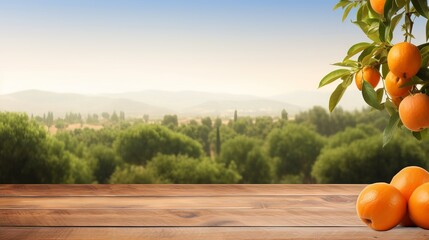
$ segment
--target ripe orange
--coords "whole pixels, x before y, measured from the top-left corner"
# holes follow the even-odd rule
[[[392,98],[401,97],[408,95],[412,88],[412,86],[402,86],[412,80],[410,79],[406,79],[398,77],[391,72],[389,72],[386,77],[385,80],[385,87],[387,92]]]
[[[418,94],[408,96],[403,99],[399,106],[399,115],[401,120],[405,127],[412,131],[419,131],[425,128],[429,127],[429,96],[425,94],[421,93],[416,93]]]
[[[383,15],[384,11],[384,8],[386,0],[370,0],[370,4],[374,11],[381,15]]]
[[[402,193],[406,200],[408,200],[415,189],[424,183],[429,182],[429,172],[423,168],[416,166],[408,166],[399,171],[392,179],[390,183],[392,185],[398,189]]]
[[[362,86],[363,80],[367,81],[368,82],[375,88],[379,82],[380,80],[380,74],[378,70],[372,67],[364,67],[362,70],[358,71],[355,75],[355,83],[359,90],[362,90]]]
[[[401,192],[404,197],[407,202],[411,195],[416,188],[425,183],[429,181],[429,172],[422,168],[417,166],[410,166],[404,168],[395,175],[391,180],[390,184],[395,187]],[[413,222],[409,218],[407,214],[401,223],[401,225],[406,226],[414,226]]]
[[[408,204],[409,214],[412,221],[418,226],[422,228],[429,229],[429,183],[425,183],[415,189],[410,198]]]
[[[422,60],[421,55],[418,48],[414,45],[410,43],[406,42],[402,42],[394,45],[390,50],[387,58],[388,66],[391,72],[397,76],[401,78],[408,79],[414,76],[419,71]]]
[[[386,183],[375,183],[367,186],[362,190],[358,197],[356,204],[357,213],[361,220],[374,230],[383,231],[388,230],[398,225],[405,215],[407,207],[407,203],[400,191],[391,185]]]

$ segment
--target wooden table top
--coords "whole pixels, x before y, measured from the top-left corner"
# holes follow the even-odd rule
[[[380,232],[369,229],[358,219],[355,209],[355,202],[364,185],[0,185],[0,240],[17,239],[29,239],[33,240],[46,239],[124,239],[128,240],[143,239],[300,239],[429,239],[429,231],[418,228],[397,227],[390,231]]]

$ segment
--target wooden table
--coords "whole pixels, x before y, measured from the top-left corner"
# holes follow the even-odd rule
[[[406,228],[400,227],[384,232],[374,231],[363,225],[357,217],[355,210],[355,202],[358,194],[365,185],[0,185],[0,240],[19,239],[125,239],[129,240],[140,239],[356,239],[429,239],[429,231],[418,228]]]

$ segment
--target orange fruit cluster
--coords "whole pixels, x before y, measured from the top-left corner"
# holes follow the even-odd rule
[[[419,72],[422,62],[422,58],[418,47],[408,42],[401,42],[393,46],[389,51],[387,55],[387,63],[390,70],[386,76],[384,82],[385,89],[392,101],[398,108],[399,116],[404,126],[410,130],[417,132],[429,127],[429,96],[423,93],[411,93],[415,90],[411,79]],[[362,82],[367,81],[375,88],[379,82],[381,77],[378,69],[372,66],[366,66],[355,74],[355,81],[358,89],[362,91]],[[385,1],[378,0],[378,1],[373,0],[371,4],[374,10],[381,9],[380,12],[384,7]]]
[[[399,224],[403,226],[417,226],[429,230],[429,172],[420,167],[414,166],[410,166],[404,168],[393,177],[390,183],[376,183],[366,186],[359,195],[356,204],[357,213],[360,219],[371,228],[375,230],[382,231],[388,230],[393,228]]]
[[[401,120],[405,127],[412,131],[420,131],[429,127],[429,96],[422,93],[412,94],[413,85],[410,84],[411,78],[417,74],[422,64],[422,58],[418,48],[413,44],[406,42],[395,44],[390,50],[387,57],[387,61],[390,71],[386,77],[385,82],[385,88],[392,100],[398,107],[399,115]]]
[[[386,78],[386,90],[392,99],[394,103],[398,105],[399,115],[404,126],[410,130],[417,132],[429,127],[429,96],[423,93],[411,94],[412,85],[408,84],[413,76],[416,75],[419,70],[422,63],[422,58],[418,48],[412,44],[407,42],[403,42],[395,45],[391,48],[387,57],[387,61],[390,71]]]

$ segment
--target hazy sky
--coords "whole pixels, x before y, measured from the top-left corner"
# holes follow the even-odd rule
[[[148,89],[173,90],[190,90],[252,94],[262,96],[274,95],[296,90],[316,90],[319,80],[329,71],[334,69],[330,64],[342,59],[348,48],[354,43],[366,40],[358,28],[349,22],[341,23],[342,10],[332,11],[337,0],[309,0],[305,1],[275,0],[114,0],[0,0],[0,94],[29,89],[38,89],[63,92],[98,93],[133,91]]]

